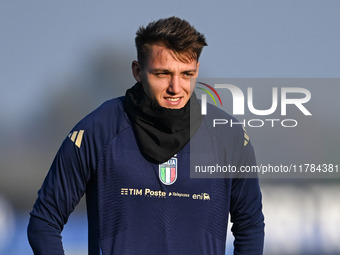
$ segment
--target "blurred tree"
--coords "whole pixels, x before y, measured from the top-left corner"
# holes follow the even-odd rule
[[[59,146],[68,133],[76,123],[106,100],[125,94],[125,90],[133,85],[134,81],[130,70],[130,66],[134,56],[125,50],[112,47],[101,47],[84,56],[84,60],[78,72],[65,75],[61,81],[52,86],[60,86],[61,89],[50,91],[46,94],[44,103],[39,112],[32,112],[30,122],[19,128],[15,127],[6,131],[6,136],[1,139],[0,150],[1,169],[0,192],[12,202],[16,208],[21,209],[31,208],[36,198],[36,192],[40,187]]]

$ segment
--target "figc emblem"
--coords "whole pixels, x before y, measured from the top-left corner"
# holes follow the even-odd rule
[[[159,164],[159,177],[162,183],[166,185],[170,185],[174,183],[176,181],[177,177],[177,157],[176,159],[177,154],[170,159],[168,161],[161,164]]]

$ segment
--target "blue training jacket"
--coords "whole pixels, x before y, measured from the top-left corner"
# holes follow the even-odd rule
[[[169,161],[161,165],[150,163],[141,155],[129,120],[123,108],[124,96],[106,102],[79,122],[64,141],[56,156],[40,190],[30,218],[28,229],[29,242],[35,254],[64,254],[61,238],[63,227],[82,196],[86,193],[88,220],[89,254],[94,255],[192,255],[225,255],[227,223],[229,212],[233,223],[232,231],[235,238],[234,245],[234,254],[254,255],[262,254],[264,237],[264,218],[262,212],[261,194],[257,178],[190,178],[190,150],[197,147],[200,160],[200,167],[196,168],[191,160],[191,168],[204,170],[201,162],[211,162],[221,164],[238,166],[256,164],[253,148],[242,126],[212,126],[213,117],[220,115],[221,111],[212,106],[208,106],[208,115],[204,116],[201,126],[190,142]],[[223,118],[233,118],[223,112]]]

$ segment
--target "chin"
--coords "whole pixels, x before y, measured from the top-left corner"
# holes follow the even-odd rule
[[[184,107],[185,105],[186,104],[182,105],[184,104],[174,105],[164,104],[160,106],[163,106],[161,107],[172,109],[180,109]]]

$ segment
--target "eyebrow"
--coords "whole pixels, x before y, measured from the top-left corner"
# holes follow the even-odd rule
[[[150,71],[151,73],[160,72],[166,72],[171,73],[173,72],[168,69],[151,69]],[[180,73],[196,72],[198,70],[196,69],[187,69],[189,70],[185,70]]]

